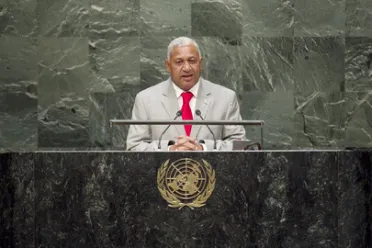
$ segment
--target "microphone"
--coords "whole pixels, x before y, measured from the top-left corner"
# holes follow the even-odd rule
[[[212,135],[213,136],[214,144],[214,150],[217,150],[216,145],[216,140],[215,136],[213,132],[207,124],[206,126]],[[201,112],[198,108],[195,112],[197,116],[198,115],[203,121],[204,119],[201,114]]]
[[[158,147],[159,151],[161,148],[161,140],[166,131],[168,130],[171,125],[172,124],[168,125],[162,133],[159,138]],[[172,120],[176,120],[179,116],[182,116],[182,111],[180,110],[178,111],[177,112],[175,118]],[[174,145],[174,140],[173,143]]]

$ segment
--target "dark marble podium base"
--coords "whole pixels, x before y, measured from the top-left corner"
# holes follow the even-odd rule
[[[297,247],[301,248],[314,247],[372,247],[372,193],[372,152],[365,151],[331,152],[297,152],[166,153],[151,153],[87,152],[0,154],[0,247],[175,247]],[[168,158],[174,160],[185,157],[208,160],[216,170],[216,187],[206,206],[199,209],[171,209],[160,195],[156,186],[157,169]]]

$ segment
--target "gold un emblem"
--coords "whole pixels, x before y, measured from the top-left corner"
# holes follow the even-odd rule
[[[207,200],[212,193],[215,187],[215,170],[213,170],[211,165],[207,161],[202,160],[203,164],[202,166],[199,162],[189,158],[182,158],[170,164],[169,159],[164,163],[160,167],[157,174],[157,185],[161,195],[170,204],[167,206],[180,209],[186,206],[191,208],[191,209],[205,206]]]

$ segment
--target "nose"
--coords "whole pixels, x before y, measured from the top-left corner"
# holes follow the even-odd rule
[[[191,68],[190,64],[187,62],[185,62],[183,68],[184,71],[189,71]]]

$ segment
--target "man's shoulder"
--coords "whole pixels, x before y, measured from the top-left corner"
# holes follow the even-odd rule
[[[141,91],[137,94],[137,97],[144,98],[152,97],[153,96],[159,94],[161,94],[168,85],[168,80],[164,80],[166,81],[163,81],[147,88]]]
[[[222,85],[217,84],[205,79],[203,79],[203,84],[205,85],[205,89],[206,88],[213,92],[220,94],[235,95],[235,91],[226,87]]]

